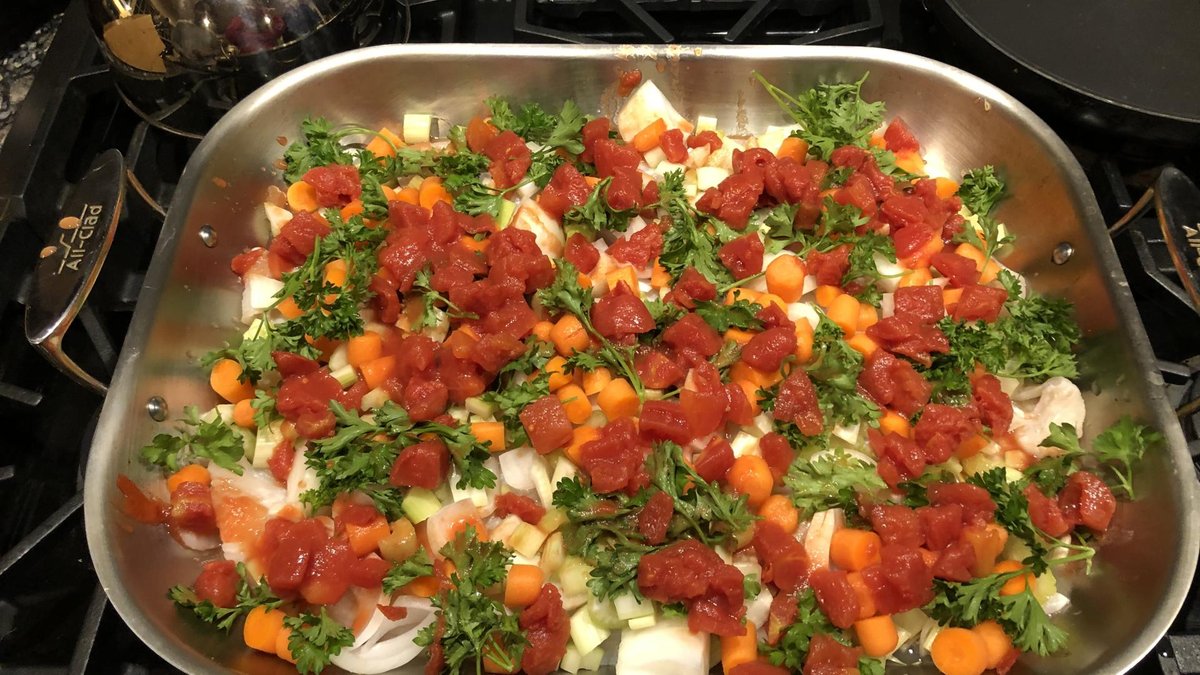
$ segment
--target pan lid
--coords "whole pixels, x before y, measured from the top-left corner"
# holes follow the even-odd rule
[[[966,24],[987,41],[1029,69],[1070,89],[1124,108],[1181,121],[1200,123],[1200,39],[1200,4],[1191,0],[1149,0],[1141,3],[1124,0],[1072,0],[1000,2],[993,0],[944,0]]]

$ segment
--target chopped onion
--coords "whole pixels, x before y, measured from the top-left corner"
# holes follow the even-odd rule
[[[390,620],[377,608],[353,645],[330,659],[331,663],[349,672],[364,675],[373,675],[390,671],[405,665],[421,654],[422,650],[414,641],[419,632],[434,621],[435,613],[428,599],[403,596],[394,601],[393,606],[406,608],[408,612],[404,618],[397,621]]]

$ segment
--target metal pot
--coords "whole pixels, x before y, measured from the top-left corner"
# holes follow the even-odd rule
[[[407,110],[461,121],[480,111],[482,99],[496,92],[555,106],[569,96],[586,108],[610,114],[619,103],[615,90],[619,72],[635,67],[657,82],[687,116],[716,115],[727,130],[744,132],[782,121],[782,113],[749,75],[754,69],[792,91],[822,80],[848,81],[871,71],[864,96],[887,102],[889,113],[902,116],[924,143],[931,170],[952,175],[987,162],[1003,168],[1011,194],[997,213],[1018,237],[1020,246],[1005,262],[1027,276],[1036,290],[1074,301],[1086,336],[1081,361],[1089,415],[1084,431],[1089,438],[1126,412],[1163,430],[1169,443],[1145,459],[1136,478],[1145,488],[1139,501],[1121,506],[1095,562],[1096,576],[1071,580],[1072,607],[1059,620],[1072,634],[1069,653],[1051,660],[1023,659],[1020,672],[1118,673],[1127,670],[1153,647],[1180,607],[1196,566],[1199,520],[1193,471],[1179,427],[1165,401],[1158,372],[1091,190],[1077,162],[1050,129],[1011,96],[967,73],[912,55],[875,49],[828,47],[713,47],[489,46],[484,57],[475,45],[383,46],[335,56],[288,73],[248,97],[221,120],[190,159],[164,226],[97,430],[87,470],[85,504],[88,541],[98,575],[114,606],[134,631],[157,652],[186,672],[289,672],[291,667],[272,657],[248,652],[236,638],[227,638],[175,610],[163,590],[194,579],[200,564],[161,529],[138,526],[121,513],[117,474],[148,478],[136,451],[159,430],[162,403],[177,417],[185,404],[210,405],[215,401],[195,357],[239,333],[240,286],[227,267],[233,254],[267,241],[268,227],[260,207],[269,186],[277,184],[278,136],[296,136],[298,122],[308,114],[373,125],[395,122]]]
[[[394,41],[399,12],[395,0],[87,0],[91,23],[123,99],[144,119],[167,130],[197,138],[238,101],[258,87],[294,67],[336,53],[382,41]]]

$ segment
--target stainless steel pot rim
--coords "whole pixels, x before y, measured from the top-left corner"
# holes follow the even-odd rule
[[[909,53],[869,47],[773,46],[431,44],[427,45],[386,45],[345,52],[304,65],[270,82],[233,107],[198,146],[184,170],[145,279],[143,300],[136,306],[125,345],[144,345],[171,269],[189,204],[200,176],[225,132],[255,111],[272,104],[279,94],[319,75],[335,72],[353,63],[428,56],[472,58],[505,57],[629,61],[634,62],[661,59],[671,62],[707,59],[752,60],[781,60],[797,56],[897,65],[953,81],[978,96],[984,104],[1008,109],[1051,155],[1066,159],[1061,167],[1076,199],[1088,233],[1098,244],[1097,254],[1106,284],[1122,317],[1139,316],[1086,176],[1064,143],[1037,115],[1004,91],[969,73],[949,65]],[[121,418],[117,403],[132,395],[134,366],[142,354],[139,349],[123,347],[108,396],[95,432],[87,468],[84,499],[87,540],[96,574],[114,607],[133,632],[150,647],[186,673],[212,672],[214,664],[179,653],[145,616],[119,582],[115,558],[106,551],[113,523],[102,516],[106,507],[100,483],[110,473],[105,469],[117,460],[113,448]],[[1093,672],[1125,672],[1153,649],[1180,609],[1192,580],[1200,547],[1200,519],[1194,473],[1184,439],[1165,395],[1144,328],[1138,320],[1129,321],[1130,337],[1136,346],[1134,360],[1153,386],[1146,403],[1167,438],[1174,478],[1179,483],[1183,518],[1181,549],[1184,557],[1175,567],[1163,605],[1137,638],[1111,659],[1120,666]]]

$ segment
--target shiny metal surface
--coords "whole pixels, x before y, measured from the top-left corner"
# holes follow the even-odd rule
[[[145,478],[136,450],[163,426],[146,415],[145,401],[158,394],[176,412],[189,402],[205,407],[216,402],[194,358],[240,332],[233,322],[240,305],[239,285],[227,262],[245,247],[266,242],[268,229],[260,207],[269,186],[277,182],[278,136],[295,137],[299,121],[308,114],[373,125],[398,122],[404,112],[429,112],[460,121],[482,110],[481,100],[494,93],[556,105],[569,96],[588,110],[611,113],[620,102],[615,92],[618,72],[636,67],[660,86],[687,115],[716,115],[725,131],[745,132],[783,121],[782,113],[749,75],[753,68],[791,91],[822,80],[847,81],[871,71],[863,95],[887,102],[889,114],[902,116],[924,143],[931,170],[943,168],[951,175],[988,162],[1002,168],[1012,195],[997,213],[1019,237],[1019,248],[1005,261],[1027,276],[1038,291],[1067,297],[1077,304],[1086,339],[1082,361],[1089,415],[1084,431],[1090,438],[1125,412],[1158,426],[1168,438],[1168,447],[1147,458],[1137,476],[1144,499],[1121,507],[1096,563],[1097,575],[1072,584],[1073,605],[1061,621],[1073,635],[1069,655],[1051,660],[1023,659],[1021,672],[1120,673],[1151,649],[1179,609],[1196,564],[1198,524],[1194,475],[1180,430],[1163,397],[1161,379],[1087,181],[1065,145],[1029,111],[997,88],[956,69],[911,55],[867,48],[807,47],[669,47],[442,45],[381,47],[335,56],[286,74],[242,102],[215,127],[190,160],[160,239],[95,437],[86,477],[86,521],[90,548],[99,577],[118,611],[142,640],[187,672],[289,672],[291,667],[272,657],[248,653],[236,637],[227,638],[177,613],[163,594],[168,585],[191,582],[200,565],[161,530],[137,526],[120,513],[116,475]],[[1052,251],[1066,241],[1075,252],[1063,265],[1052,262]],[[208,249],[197,234],[207,224],[219,233],[217,246]]]
[[[40,251],[26,305],[25,328],[27,340],[61,371],[79,383],[102,395],[107,387],[77,364],[62,350],[63,339],[84,303],[102,268],[114,235],[124,199],[124,159],[119,151],[111,149],[98,156],[87,174],[79,181],[61,212],[63,216]]]

